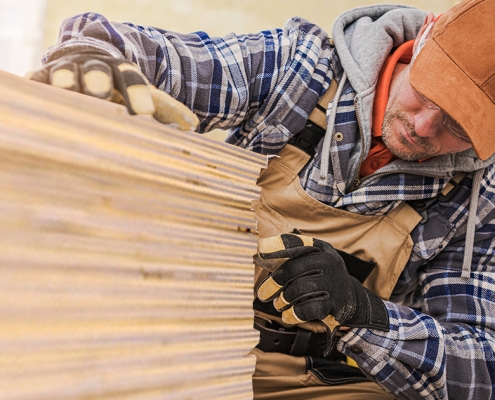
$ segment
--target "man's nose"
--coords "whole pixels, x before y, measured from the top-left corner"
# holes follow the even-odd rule
[[[433,137],[438,134],[443,127],[443,114],[441,110],[427,107],[423,107],[421,111],[415,115],[414,123],[415,129],[416,134],[421,137]]]

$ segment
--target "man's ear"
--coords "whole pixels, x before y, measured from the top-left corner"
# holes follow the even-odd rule
[[[425,18],[425,19],[416,37],[413,47],[413,54],[414,54],[419,43],[421,37],[425,31],[428,26],[435,20],[435,15],[431,12],[429,12]]]

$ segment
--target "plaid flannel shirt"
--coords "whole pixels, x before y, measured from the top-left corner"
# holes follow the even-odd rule
[[[412,232],[414,248],[409,261],[396,286],[391,301],[386,302],[392,327],[389,332],[354,328],[339,341],[339,350],[355,359],[365,373],[400,399],[495,399],[495,257],[495,168],[490,164],[485,171],[479,197],[471,276],[468,280],[460,278],[467,221],[472,174],[463,179],[455,196],[446,202],[437,202],[428,211],[428,219]],[[284,28],[246,35],[231,34],[221,38],[211,37],[205,33],[179,34],[150,27],[112,23],[99,14],[88,13],[65,20],[61,28],[59,42],[45,52],[45,62],[70,53],[95,49],[137,63],[152,84],[183,102],[200,117],[200,132],[216,128],[231,129],[228,142],[263,154],[276,154],[294,134],[301,130],[318,99],[334,77],[339,78],[343,71],[337,53],[329,44],[326,33],[317,26],[298,18],[291,19]],[[325,184],[318,183],[321,149],[321,142],[316,155],[301,173],[301,185],[311,196],[326,204],[352,212],[366,214],[386,213],[402,200],[435,197],[453,174],[453,165],[435,165],[435,160],[419,164],[398,160],[363,181],[357,190],[342,193],[342,184],[352,186],[349,167],[356,163],[356,144],[361,140],[355,104],[357,94],[348,82],[338,102],[336,129],[344,134],[341,141],[332,141],[328,180]],[[351,352],[359,347],[361,353]]]

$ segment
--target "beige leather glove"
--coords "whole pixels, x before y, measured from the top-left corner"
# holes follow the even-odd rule
[[[169,124],[179,129],[193,131],[197,128],[199,121],[196,115],[184,105],[176,100],[166,93],[149,84],[148,80],[135,65],[124,60],[97,53],[81,53],[64,56],[45,65],[40,70],[27,74],[29,79],[91,96],[125,105],[131,115],[151,115],[158,121],[164,124]]]

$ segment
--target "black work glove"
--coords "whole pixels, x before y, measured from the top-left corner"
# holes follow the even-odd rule
[[[257,290],[257,297],[263,302],[273,301],[275,308],[282,312],[282,320],[289,324],[298,324],[306,321],[321,320],[335,333],[339,326],[370,328],[385,331],[389,330],[388,312],[382,300],[348,273],[343,259],[329,243],[301,235],[283,234],[272,238],[260,239],[255,263],[273,272],[262,283]]]
[[[135,65],[122,58],[116,58],[100,53],[93,53],[83,52],[63,56],[45,65],[39,70],[28,74],[29,79],[43,83],[125,105],[131,115],[151,115],[161,123],[170,124],[181,130],[196,130],[199,121],[195,114],[184,105],[176,100],[166,93],[149,84],[148,80]]]

